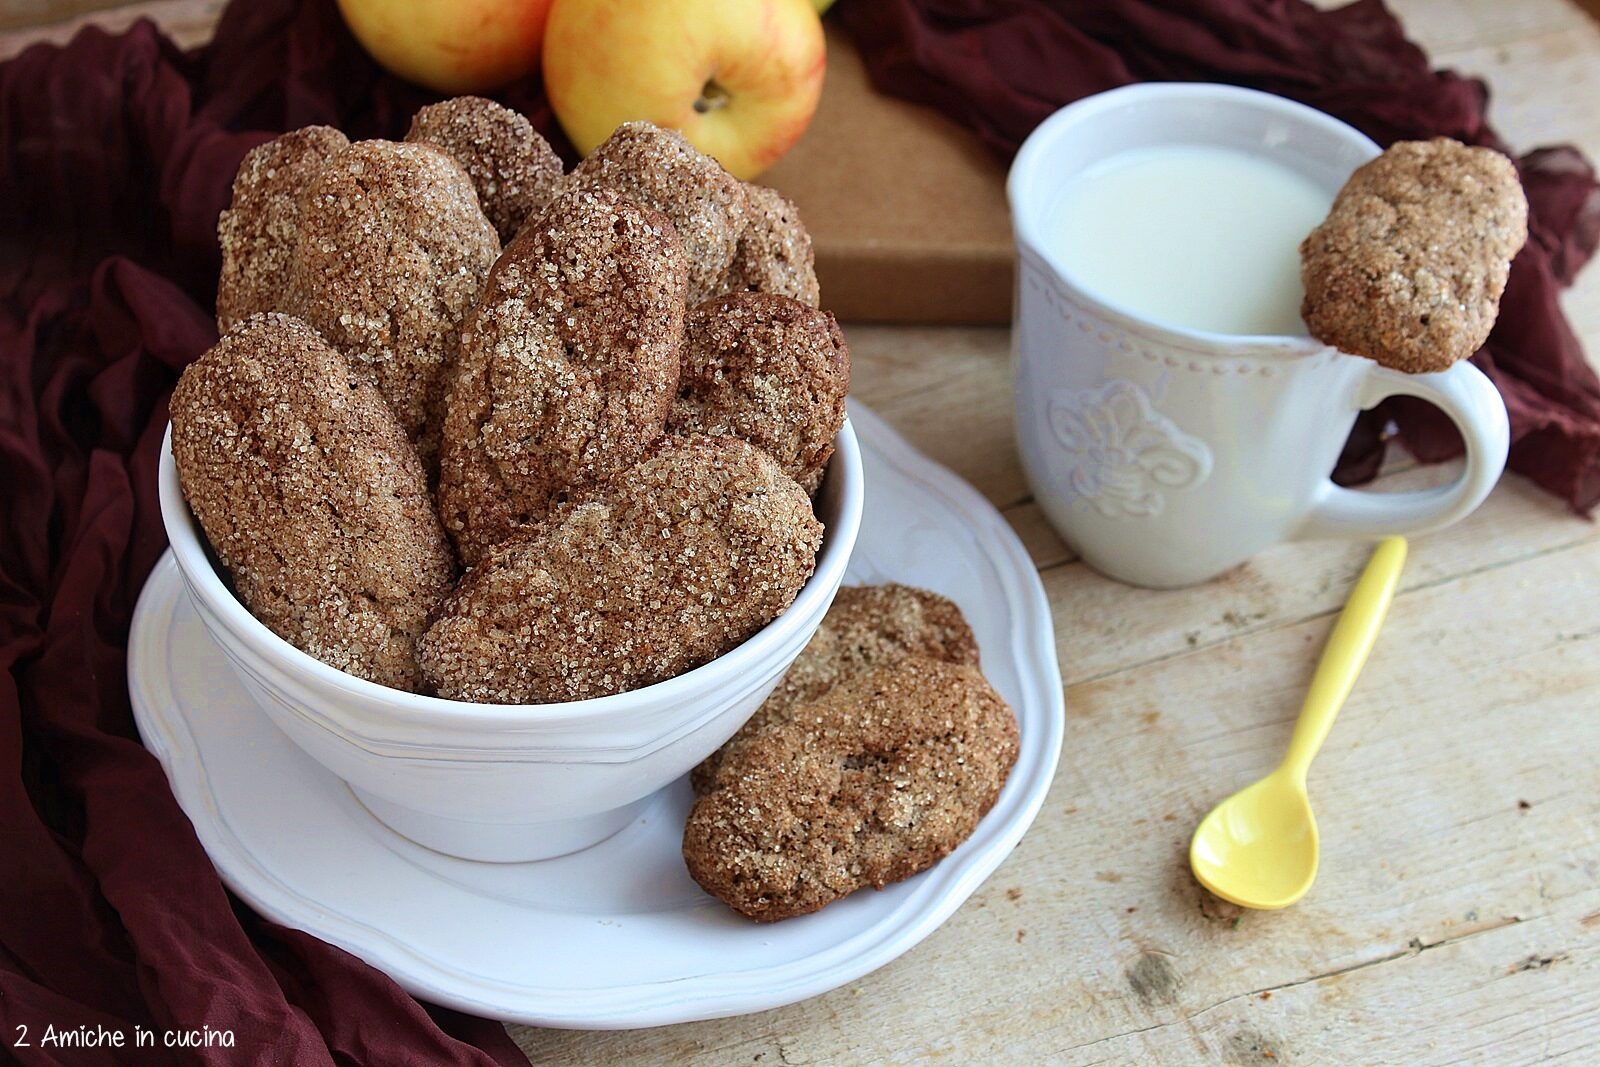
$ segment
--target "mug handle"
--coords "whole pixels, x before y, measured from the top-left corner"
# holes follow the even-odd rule
[[[1357,390],[1356,406],[1366,410],[1389,396],[1403,395],[1424,399],[1444,411],[1460,432],[1465,445],[1465,469],[1453,484],[1421,490],[1393,493],[1351,490],[1326,480],[1298,532],[1295,539],[1367,538],[1432,531],[1457,522],[1478,507],[1496,483],[1504,467],[1510,443],[1506,407],[1495,385],[1476,367],[1464,360],[1441,372],[1407,375],[1369,361],[1368,373]]]

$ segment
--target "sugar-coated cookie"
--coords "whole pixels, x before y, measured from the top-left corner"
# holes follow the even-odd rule
[[[432,144],[454,157],[471,179],[483,211],[496,230],[503,245],[508,245],[528,217],[543,208],[554,196],[565,173],[560,158],[525,116],[481,96],[457,96],[418,110],[404,140]]]
[[[259,145],[246,154],[233,181],[231,204],[219,217],[218,234],[222,263],[217,294],[218,329],[225,331],[251,314],[279,309],[287,283],[290,262],[299,238],[302,195],[332,157],[350,145],[344,133],[327,126],[308,126]]]
[[[626,122],[576,166],[568,177],[569,186],[580,188],[610,188],[667,216],[676,227],[689,263],[687,303],[692,306],[723,291],[720,286],[738,250],[738,242],[752,215],[752,206],[745,184],[725,171],[716,160],[692,147],[678,131],[661,128],[647,122]]]
[[[578,502],[564,505],[540,523],[495,546],[441,606],[420,644],[423,671],[438,694],[452,699],[500,703],[544,703],[613,695],[672,677],[720,656],[748,638],[787,608],[813,571],[823,532],[804,491],[762,451],[735,438],[662,438],[646,457]]]
[[[246,608],[279,636],[332,667],[398,689],[413,690],[420,681],[415,647],[429,612],[448,591],[455,576],[453,556],[433,509],[419,457],[377,388],[305,323],[275,312],[246,318],[184,372],[171,398],[172,445],[183,493]]]
[[[455,355],[462,322],[475,303],[500,250],[498,238],[481,209],[469,178],[453,159],[432,145],[362,140],[330,158],[302,199],[299,239],[290,266],[281,309],[304,319],[357,368],[371,377],[418,448],[426,467],[436,464],[438,420],[445,368]]]
[[[1442,138],[1424,142],[1400,142],[1354,172],[1335,200],[1328,218],[1301,243],[1304,319],[1313,336],[1345,352],[1365,356],[1408,374],[1439,371],[1472,354],[1484,343],[1494,323],[1512,260],[1527,238],[1527,203],[1513,163],[1501,153]]]
[[[764,449],[809,492],[816,492],[844,419],[851,363],[844,337],[832,315],[783,296],[755,293],[738,293],[712,299],[691,309],[687,314],[677,398],[668,419],[669,431],[740,437]]]
[[[607,189],[568,189],[526,225],[499,261],[464,331],[446,397],[438,496],[441,518],[468,566],[515,530],[537,522],[572,491],[613,476],[630,467],[661,434],[678,383],[687,265],[676,231],[665,217]]]
[[[813,307],[820,305],[820,289],[815,271],[813,242],[794,204],[774,189],[747,183],[746,189],[751,205],[750,218],[737,243],[735,255],[727,272],[715,288],[722,292],[763,292],[786,296]]]
[[[697,799],[686,825],[682,852],[692,878],[735,911],[757,921],[773,921],[813,912],[864,887],[881,888],[928,868],[966,839],[995,802],[1018,754],[1018,728],[1011,710],[973,666],[913,656],[835,686],[724,759],[714,788]]]
[[[976,640],[958,606],[942,595],[892,582],[882,585],[841,587],[813,637],[760,708],[732,738],[696,768],[690,778],[697,795],[713,786],[722,761],[765,731],[789,721],[794,711],[839,685],[914,655],[974,667],[980,662]]]

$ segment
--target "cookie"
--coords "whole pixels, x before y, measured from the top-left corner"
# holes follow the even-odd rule
[[[696,800],[684,829],[683,856],[694,881],[743,916],[765,922],[811,913],[866,886],[880,889],[930,867],[964,841],[996,801],[1018,753],[1018,728],[1011,710],[974,667],[913,656],[858,677],[795,710],[791,720],[761,733],[724,763],[717,788]]]
[[[755,293],[739,293],[711,299],[687,313],[677,398],[667,421],[670,431],[740,437],[768,451],[786,472],[810,492],[817,490],[844,417],[850,374],[850,357],[843,335],[832,315],[783,296]]]
[[[261,314],[242,321],[182,374],[170,401],[172,445],[183,493],[243,604],[273,632],[331,667],[396,689],[415,690],[420,679],[415,648],[429,612],[449,590],[454,578],[454,559],[433,510],[419,457],[376,387],[306,324],[282,314]]]
[[[455,353],[462,322],[475,303],[500,250],[497,235],[482,212],[470,180],[454,159],[431,145],[362,140],[332,157],[302,198],[299,240],[289,266],[286,291],[280,308],[305,320],[359,370],[372,377],[429,468],[434,466],[444,369]]]
[[[949,599],[925,590],[892,583],[883,585],[840,588],[831,607],[811,639],[774,690],[737,734],[692,771],[691,784],[698,795],[711,789],[724,758],[733,758],[754,738],[773,727],[789,722],[796,709],[823,696],[829,690],[875,670],[914,656],[976,667],[980,661],[976,640],[960,609]]]
[[[720,293],[761,292],[790,297],[812,307],[820,306],[820,289],[815,271],[812,239],[800,219],[794,204],[774,189],[747,183],[746,190],[751,206],[750,218],[737,243],[734,257],[727,272],[714,288]]]
[[[479,96],[459,96],[420,109],[414,117],[404,140],[432,144],[452,156],[464,169],[475,188],[481,208],[497,232],[502,245],[509,244],[526,219],[551,201],[565,173],[562,162],[551,147],[522,114]]]
[[[662,129],[647,122],[626,122],[573,169],[567,183],[574,188],[609,188],[667,216],[678,230],[689,265],[687,302],[692,306],[724,291],[720,287],[737,252],[739,240],[751,217],[752,208],[745,184],[726,172],[716,160],[692,147],[677,130]]]
[[[1441,371],[1480,348],[1494,324],[1512,260],[1527,238],[1527,203],[1513,163],[1499,152],[1442,138],[1424,142],[1400,142],[1354,172],[1336,198],[1328,217],[1301,244],[1301,272],[1305,293],[1301,314],[1313,336],[1330,345],[1411,374]]]
[[[736,438],[665,438],[639,462],[582,502],[565,505],[540,524],[497,545],[441,606],[420,643],[424,676],[440,696],[494,703],[538,703],[585,699],[629,691],[679,674],[730,651],[785,610],[813,571],[822,533],[807,496],[765,453]]]
[[[516,529],[537,522],[570,490],[612,477],[631,466],[661,434],[677,388],[687,266],[673,225],[663,216],[609,190],[574,189],[564,192],[526,226],[498,263],[464,331],[446,399],[438,497],[442,519],[468,566]]]
[[[331,158],[350,145],[344,134],[327,126],[312,126],[288,132],[247,152],[233,181],[231,205],[219,216],[218,235],[222,259],[216,302],[219,329],[224,331],[251,314],[277,309],[286,287],[290,261],[300,233],[300,198]]]

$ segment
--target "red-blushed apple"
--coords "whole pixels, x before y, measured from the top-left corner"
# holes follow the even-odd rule
[[[532,73],[538,67],[544,31],[551,0],[338,0],[338,6],[352,33],[377,62],[398,76],[443,93],[465,93],[495,88]]]
[[[565,131],[579,150],[587,154],[624,121],[644,120],[679,129],[691,143],[719,160],[732,174],[748,180],[778,160],[803,133],[818,103],[825,66],[825,43],[820,20],[810,0],[555,0],[546,29],[543,64],[546,93]]]

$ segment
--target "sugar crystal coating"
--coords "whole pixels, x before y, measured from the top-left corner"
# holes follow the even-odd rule
[[[786,296],[812,307],[820,306],[820,289],[815,271],[813,242],[794,204],[774,189],[748,183],[746,189],[751,205],[749,221],[739,237],[734,258],[725,274],[714,287],[718,293],[761,292]]]
[[[332,158],[304,194],[299,239],[291,264],[282,308],[311,324],[358,369],[373,379],[430,468],[435,464],[444,367],[454,358],[462,322],[475,303],[500,249],[497,236],[482,212],[469,179],[453,159],[431,145],[362,140]]]
[[[1365,356],[1408,374],[1439,371],[1472,354],[1484,343],[1494,323],[1512,260],[1527,237],[1527,203],[1513,163],[1501,153],[1442,138],[1424,142],[1399,142],[1355,171],[1337,196],[1328,217],[1301,244],[1302,315],[1313,336],[1345,352]]]
[[[234,179],[230,206],[219,216],[218,237],[223,262],[217,290],[217,314],[219,329],[224,331],[251,314],[279,309],[287,282],[290,262],[299,238],[302,194],[331,158],[350,145],[344,133],[327,126],[311,126],[289,132],[252,149],[243,159]]]
[[[811,913],[863,887],[881,888],[928,868],[965,840],[995,803],[1018,755],[1018,728],[1012,712],[974,666],[911,656],[841,684],[794,710],[788,721],[762,732],[726,759],[714,787],[695,801],[684,831],[683,854],[690,874],[702,887],[742,915],[763,922]]]
[[[632,465],[662,432],[678,379],[687,267],[675,230],[665,217],[608,190],[575,189],[563,193],[526,226],[499,261],[465,330],[447,394],[438,499],[444,524],[469,566],[516,529],[538,521],[571,490],[614,476]]]
[[[843,421],[850,374],[850,357],[843,335],[832,315],[785,297],[758,293],[741,293],[715,298],[688,311],[677,398],[667,421],[670,432],[737,436],[761,447],[809,492],[816,492]]]
[[[561,161],[549,144],[522,114],[482,97],[461,95],[418,110],[404,140],[429,143],[447,152],[463,167],[472,182],[484,213],[496,230],[502,245],[508,245],[528,217],[543,208],[554,196],[565,172]]]
[[[958,606],[947,598],[928,591],[894,583],[841,587],[818,629],[771,694],[735,736],[693,770],[690,781],[698,795],[712,788],[724,758],[733,758],[757,736],[790,720],[795,711],[837,686],[875,670],[914,656],[977,667],[980,658],[975,638]]]
[[[752,208],[745,184],[726,172],[716,160],[692,147],[677,130],[664,129],[645,122],[626,122],[573,169],[567,183],[574,188],[610,188],[664,214],[676,227],[689,263],[687,302],[692,306],[724,291],[720,286],[736,254],[739,238],[751,218]]]
[[[499,703],[540,703],[608,696],[678,675],[732,650],[788,607],[813,571],[823,531],[804,492],[766,454],[739,439],[666,437],[649,454],[580,502],[566,504],[540,523],[496,545],[440,607],[420,644],[423,671],[439,695],[455,699]]]
[[[449,589],[455,576],[453,557],[430,503],[422,466],[412,445],[375,386],[301,321],[276,313],[247,317],[184,372],[171,398],[172,446],[184,495],[246,608],[279,636],[332,667],[398,689],[415,690],[420,680],[415,648],[428,614]]]

